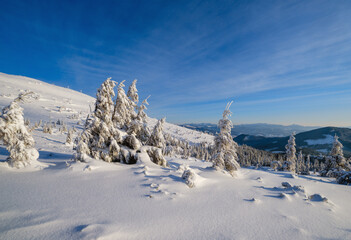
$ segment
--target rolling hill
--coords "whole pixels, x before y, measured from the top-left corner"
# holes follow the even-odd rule
[[[42,165],[19,169],[10,168],[6,162],[8,154],[4,146],[0,145],[0,239],[22,240],[31,239],[48,239],[52,240],[71,239],[195,239],[314,239],[351,239],[350,207],[351,191],[350,186],[336,184],[334,179],[321,177],[313,173],[308,176],[296,176],[286,172],[276,172],[268,168],[241,168],[234,177],[223,171],[216,171],[209,162],[194,158],[166,157],[169,167],[162,167],[140,157],[136,164],[109,163],[89,158],[86,162],[72,161],[73,147],[65,144],[67,133],[59,131],[58,126],[53,129],[52,134],[44,133],[41,127],[33,129],[32,133],[40,155],[38,160]],[[32,125],[36,121],[51,122],[63,120],[70,128],[74,126],[78,131],[73,135],[77,136],[83,127],[78,121],[84,121],[89,111],[89,105],[94,104],[94,98],[74,91],[45,83],[34,79],[4,74],[0,74],[0,107],[7,105],[22,90],[31,89],[40,95],[39,100],[23,104],[25,118],[29,119]],[[164,131],[175,137],[193,142],[213,141],[213,136],[166,123]],[[185,168],[190,168],[195,172],[194,187],[190,188],[182,177]],[[308,135],[310,145],[328,141],[319,139],[321,135],[335,133],[324,131]],[[157,120],[151,118],[149,123],[151,127]]]
[[[298,133],[307,131],[319,128],[320,127],[312,126],[291,125],[287,126],[274,124],[259,123],[255,124],[243,124],[235,125],[231,132],[233,137],[242,134],[269,137],[283,137],[288,135],[294,132]],[[180,126],[195,130],[209,133],[214,134],[220,131],[217,124],[205,123],[191,123],[189,124],[181,124]]]
[[[344,145],[344,152],[345,156],[351,156],[351,128],[325,127],[309,131],[303,132],[296,134],[296,141],[297,149],[303,150],[303,152],[308,153],[318,154],[320,153],[324,154],[328,153],[331,149],[333,141],[333,138],[335,134],[339,137],[340,142]],[[234,138],[235,141],[240,144],[244,144],[263,150],[280,152],[278,151],[285,151],[285,146],[287,142],[289,137],[271,137],[255,136],[242,134]]]

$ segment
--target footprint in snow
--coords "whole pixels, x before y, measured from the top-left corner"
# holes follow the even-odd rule
[[[255,198],[252,198],[248,199],[244,199],[245,201],[250,202],[256,203],[260,202],[260,200]]]
[[[152,188],[158,188],[159,186],[159,184],[153,183],[151,183],[150,186]]]

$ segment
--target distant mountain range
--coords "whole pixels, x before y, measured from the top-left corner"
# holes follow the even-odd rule
[[[245,144],[254,148],[274,152],[285,152],[285,145],[286,145],[290,134],[295,131],[297,133],[296,138],[297,149],[301,150],[305,153],[316,154],[327,154],[331,149],[335,133],[339,138],[340,142],[344,145],[344,153],[346,157],[351,157],[351,128],[327,127],[309,127],[297,125],[291,125],[287,126],[279,125],[257,123],[259,124],[249,124],[235,125],[232,131],[232,135],[237,143],[241,145]],[[196,124],[182,124],[181,126],[199,131],[215,134],[219,130],[216,124],[202,123]]]
[[[344,153],[347,157],[351,156],[351,128],[325,127],[309,131],[298,133],[296,136],[296,144],[298,150],[303,150],[304,153],[318,154],[320,153],[324,154],[329,152],[331,149],[335,134],[339,136],[339,140],[344,146]],[[245,134],[241,134],[233,139],[240,145],[245,144],[252,147],[263,150],[275,152],[281,152],[285,151],[285,146],[287,143],[289,137],[272,137],[256,136]]]
[[[235,125],[231,132],[233,136],[237,136],[241,134],[245,134],[249,135],[269,137],[282,137],[290,135],[293,132],[299,133],[319,128],[321,127],[316,126],[312,126],[290,125],[288,126],[272,124],[259,123],[255,124],[247,124]],[[204,123],[192,123],[190,124],[184,124],[180,125],[180,126],[199,131],[215,134],[220,131],[217,124]]]

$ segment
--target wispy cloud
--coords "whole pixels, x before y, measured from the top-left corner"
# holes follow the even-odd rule
[[[138,86],[142,98],[152,94],[150,110],[157,116],[163,112],[176,117],[168,119],[171,121],[177,117],[189,118],[190,110],[196,108],[197,115],[206,118],[206,114],[213,116],[222,103],[230,99],[238,99],[238,103],[254,109],[255,105],[267,104],[267,108],[274,102],[318,98],[325,102],[341,92],[351,90],[351,62],[351,3],[347,1],[332,2],[328,1],[293,1],[251,2],[215,1],[133,2],[135,1],[113,2],[106,4],[72,4],[70,9],[63,8],[62,4],[55,5],[49,3],[45,6],[37,6],[32,16],[21,18],[15,12],[27,6],[26,2],[8,8],[1,17],[6,22],[16,22],[13,26],[22,26],[29,42],[43,52],[58,60],[53,68],[59,68],[63,78],[72,82],[72,87],[94,96],[97,88],[105,78],[110,76],[117,81],[139,79]],[[57,7],[63,11],[61,15],[54,11]]]

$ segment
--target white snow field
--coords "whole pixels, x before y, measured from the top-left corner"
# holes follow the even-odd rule
[[[56,126],[52,134],[44,134],[40,128],[33,133],[40,156],[38,160],[42,164],[22,169],[13,169],[8,167],[6,161],[7,153],[4,146],[0,145],[0,239],[60,239],[239,239],[351,239],[351,186],[339,185],[332,179],[319,177],[314,175],[293,177],[288,172],[275,172],[265,168],[259,170],[244,168],[240,169],[234,178],[225,173],[213,170],[210,163],[195,159],[165,158],[170,162],[170,167],[164,168],[154,164],[141,155],[140,161],[134,165],[111,163],[95,160],[85,163],[71,161],[73,152],[72,147],[65,145],[66,134],[61,134]],[[82,126],[76,125],[78,118],[84,120],[89,110],[89,104],[94,105],[93,98],[77,92],[45,83],[29,78],[0,74],[0,107],[6,106],[21,90],[30,89],[40,94],[40,99],[23,105],[25,117],[30,119],[32,124],[40,119],[44,121],[56,121],[60,119],[67,123],[70,127],[74,125],[80,131]],[[170,124],[166,124],[165,130],[172,135],[195,142],[211,141],[214,137]],[[182,177],[183,170],[188,166],[195,172],[194,187],[190,188]]]

